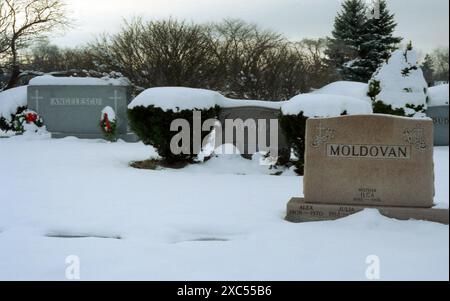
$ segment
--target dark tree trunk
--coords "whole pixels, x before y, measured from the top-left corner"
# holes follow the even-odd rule
[[[18,65],[14,65],[12,68],[10,78],[7,85],[5,89],[6,90],[16,87],[20,77],[20,68]]]
[[[5,89],[6,90],[16,87],[17,84],[19,80],[20,74],[20,66],[18,62],[18,55],[16,47],[16,40],[14,37],[11,42],[11,50],[12,54],[11,69],[10,78],[7,85]]]

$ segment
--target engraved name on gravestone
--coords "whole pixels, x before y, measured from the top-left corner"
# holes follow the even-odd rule
[[[42,116],[47,129],[55,137],[75,136],[81,138],[102,138],[103,134],[99,125],[102,110],[107,106],[111,107],[116,113],[117,131],[119,138],[131,137],[128,124],[127,111],[127,107],[131,99],[129,87],[125,85],[121,86],[117,85],[54,85],[48,84],[44,85],[38,84],[34,85],[32,81],[28,89],[28,107]]]
[[[305,203],[330,204],[341,204],[371,206],[389,206],[429,208],[433,206],[434,198],[433,139],[433,122],[428,119],[416,119],[379,115],[366,115],[364,116],[346,116],[334,118],[318,119],[308,119],[307,124],[305,162],[304,191]]]

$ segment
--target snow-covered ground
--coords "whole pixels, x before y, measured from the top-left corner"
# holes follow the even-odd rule
[[[81,280],[366,280],[367,257],[374,254],[380,258],[381,280],[449,280],[449,226],[419,221],[397,221],[380,216],[377,211],[369,210],[339,221],[295,224],[284,221],[286,205],[290,197],[302,195],[301,178],[291,175],[271,176],[261,167],[237,157],[216,158],[203,164],[176,171],[160,171],[138,170],[128,167],[129,161],[146,159],[155,155],[152,149],[139,143],[108,143],[101,140],[83,140],[72,138],[57,140],[24,136],[0,140],[0,280],[65,280],[66,257],[74,254],[80,258]],[[435,148],[437,201],[440,207],[448,207],[449,193],[449,147]]]

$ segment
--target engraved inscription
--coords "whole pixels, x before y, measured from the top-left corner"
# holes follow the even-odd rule
[[[423,152],[427,149],[427,145],[425,141],[424,130],[424,129],[420,127],[415,127],[417,128],[409,129],[405,129],[404,132],[404,137],[405,141],[411,145],[416,149]]]
[[[50,105],[53,106],[102,106],[103,100],[100,98],[80,98],[74,97],[76,98],[51,98],[50,101]]]
[[[374,159],[411,159],[411,146],[396,146],[374,145],[361,145],[339,144],[327,144],[327,156],[330,157],[351,158]]]
[[[321,220],[325,218],[337,219],[351,215],[356,213],[361,210],[350,206],[343,206],[335,209],[329,210],[331,209],[324,210],[320,208],[317,208],[314,206],[303,204],[297,209],[289,210],[288,215],[291,216],[295,216],[302,217],[313,220]]]
[[[449,125],[449,119],[444,117],[434,117],[432,118],[435,125]]]
[[[358,188],[357,194],[358,196],[353,199],[355,202],[370,203],[379,203],[382,201],[377,195],[377,189],[373,188],[360,188],[359,190]]]
[[[325,128],[320,125],[317,128],[317,133],[313,138],[312,145],[315,149],[335,138],[335,130],[329,128]]]

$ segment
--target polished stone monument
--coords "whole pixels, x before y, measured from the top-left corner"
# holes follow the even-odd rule
[[[28,108],[35,111],[43,118],[45,126],[55,139],[70,136],[74,136],[80,138],[104,138],[103,134],[99,125],[102,111],[105,107],[109,106],[115,111],[117,126],[117,138],[129,141],[136,141],[137,137],[132,133],[129,127],[127,113],[127,107],[131,100],[131,93],[128,85],[117,82],[113,84],[107,84],[110,82],[99,79],[73,78],[50,78],[47,76],[41,80],[37,78],[31,81],[28,90]]]

